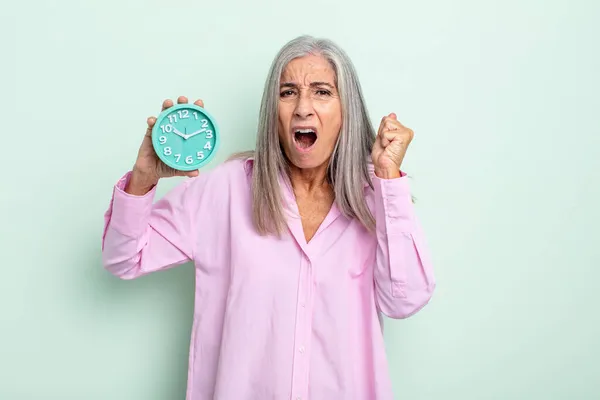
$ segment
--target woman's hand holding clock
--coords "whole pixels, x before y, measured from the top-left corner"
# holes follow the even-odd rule
[[[143,140],[138,152],[138,155],[134,165],[130,179],[125,189],[127,193],[135,195],[143,195],[147,193],[158,183],[159,179],[176,176],[184,176],[193,177],[198,175],[198,170],[186,171],[177,170],[168,166],[159,159],[153,147],[152,140],[152,130],[157,118],[152,116],[147,119],[147,129]],[[162,111],[174,106],[172,100],[168,99],[162,103]],[[184,96],[180,96],[176,101],[180,104],[187,103],[188,99]],[[194,104],[204,108],[203,100],[196,100]],[[186,136],[192,137],[192,134]]]

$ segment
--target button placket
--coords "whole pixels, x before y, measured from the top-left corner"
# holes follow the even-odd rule
[[[310,272],[310,264],[306,256],[303,255],[301,260],[300,273],[300,278],[298,292],[298,305],[296,309],[296,319],[295,342],[296,351],[294,352],[293,363],[292,394],[298,398],[306,398],[308,388],[307,384],[309,373],[308,368],[307,345],[307,341],[310,336],[310,327],[311,323],[310,307],[306,307],[310,302],[310,296],[312,285],[312,275]]]
[[[307,305],[305,315],[305,329],[304,334],[305,339],[302,345],[302,361],[305,366],[303,373],[303,380],[304,398],[308,398],[308,385],[310,372],[309,368],[311,341],[310,342],[311,337],[313,317],[312,315],[313,311],[315,282],[313,277],[314,271],[312,267],[312,261],[307,257],[305,261],[307,270],[306,289],[306,303]]]

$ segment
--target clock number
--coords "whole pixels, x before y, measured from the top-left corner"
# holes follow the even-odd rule
[[[208,126],[208,121],[206,119],[202,119],[201,121],[203,124],[202,123],[202,128],[207,128]]]
[[[198,120],[199,116],[198,118],[198,113],[197,112],[193,112],[193,114],[196,120]]]
[[[160,144],[165,144],[167,140],[166,136],[160,136],[159,139]]]
[[[170,123],[176,123],[177,121],[177,116],[173,114],[172,114],[168,116]]]
[[[160,128],[161,128],[163,133],[167,133],[172,132],[173,128],[172,125],[168,124],[166,125],[161,125]]]
[[[181,155],[182,154],[175,154],[177,164],[179,162]]]
[[[202,159],[204,158],[204,152],[202,151],[198,151],[197,154],[197,158],[201,160]]]
[[[171,148],[169,147],[165,147],[163,151],[163,154],[169,156],[167,155],[171,155],[172,151],[171,153]]]
[[[213,136],[213,132],[211,130],[207,130],[205,138],[208,139],[212,138]]]
[[[189,111],[187,110],[179,110],[178,113],[180,118],[183,119],[189,118]]]
[[[187,156],[185,160],[185,161],[187,164],[191,164],[193,163],[193,159],[192,156]]]
[[[207,141],[205,145],[204,144],[204,149],[211,150],[212,148],[211,143]]]

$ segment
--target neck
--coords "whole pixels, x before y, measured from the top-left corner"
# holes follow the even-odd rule
[[[294,165],[290,165],[290,181],[296,195],[301,194],[305,195],[310,194],[322,193],[324,191],[331,192],[331,187],[327,179],[327,172],[328,164],[325,163],[317,168],[305,169],[298,168]]]

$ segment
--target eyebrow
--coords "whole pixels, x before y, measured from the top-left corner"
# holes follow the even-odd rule
[[[313,82],[309,85],[312,87],[324,86],[328,87],[332,89],[336,88],[331,84],[327,82],[321,81],[317,81],[319,82]],[[286,87],[296,88],[299,86],[295,83],[291,82],[283,82],[280,86],[281,88]]]

